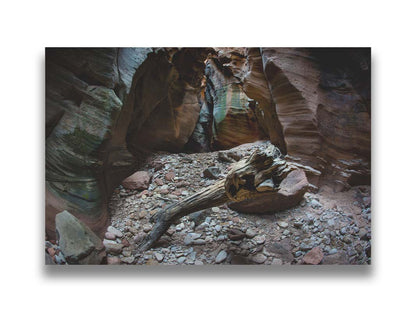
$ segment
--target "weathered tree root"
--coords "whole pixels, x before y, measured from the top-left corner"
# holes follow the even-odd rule
[[[292,171],[299,168],[293,163],[287,163],[283,158],[279,150],[271,144],[265,150],[253,152],[250,156],[235,163],[225,179],[220,180],[214,184],[186,198],[182,201],[170,205],[165,209],[160,211],[153,216],[152,220],[155,224],[151,232],[143,240],[139,245],[139,251],[144,251],[150,249],[155,243],[168,229],[173,222],[178,219],[191,213],[223,204],[232,201],[239,201],[251,199],[278,191],[279,183]]]

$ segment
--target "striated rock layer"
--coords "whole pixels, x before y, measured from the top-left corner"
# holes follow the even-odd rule
[[[369,49],[258,48],[216,48],[214,53],[210,55],[205,72],[207,81],[205,95],[206,102],[202,107],[200,118],[191,140],[205,140],[203,145],[215,149],[224,149],[266,137],[284,153],[296,160],[321,171],[321,177],[307,176],[314,185],[328,183],[340,190],[353,185],[370,183],[371,118],[370,53]]]
[[[297,158],[303,163],[319,170],[324,174],[320,182],[330,181],[335,184],[341,189],[348,185],[365,184],[369,183],[370,170],[371,130],[370,55],[370,49],[322,49],[262,48],[262,53],[264,70],[273,100],[276,104],[276,111],[282,126],[288,154]]]
[[[61,211],[67,210],[82,221],[95,232],[102,236],[107,222],[107,201],[115,187],[137,167],[137,161],[144,152],[154,149],[163,149],[171,151],[178,151],[182,149],[192,132],[198,119],[200,109],[198,100],[201,90],[201,82],[204,70],[204,61],[209,49],[184,49],[110,48],[96,49],[72,48],[70,49],[46,49],[46,224],[46,232],[52,240],[55,236],[55,215]]]
[[[126,109],[128,105],[128,96],[135,71],[146,58],[151,49],[46,49],[46,198],[46,233],[51,237],[55,237],[55,216],[59,211],[67,210],[76,216],[95,232],[99,233],[104,227],[107,221],[106,200],[119,180],[131,171],[135,164],[135,158],[126,150],[125,135],[130,118]]]

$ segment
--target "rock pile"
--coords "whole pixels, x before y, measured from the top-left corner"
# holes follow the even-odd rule
[[[151,216],[171,203],[178,201],[217,181],[203,176],[204,169],[215,166],[219,170],[218,177],[224,177],[230,165],[229,161],[218,161],[220,152],[194,154],[166,154],[160,153],[148,160],[141,169],[154,177],[146,190],[132,190],[119,186],[114,193],[110,203],[111,215],[111,226],[107,228],[103,243],[106,249],[108,264],[169,265],[179,264],[188,265],[214,264],[218,265],[235,264],[258,264],[273,265],[296,264],[369,264],[371,260],[371,222],[370,186],[356,186],[345,192],[334,193],[330,188],[321,188],[318,193],[306,192],[300,204],[291,209],[265,214],[248,214],[231,210],[225,205],[197,212],[184,217],[170,227],[154,248],[142,253],[137,252],[137,244],[152,228]],[[245,144],[235,149],[243,156],[249,155],[255,148],[263,148],[266,142],[257,142],[252,144]],[[59,255],[59,247],[48,244],[48,248],[52,247]],[[157,170],[152,165],[156,162],[162,164]]]

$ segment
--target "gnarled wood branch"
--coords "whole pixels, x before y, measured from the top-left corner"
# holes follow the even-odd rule
[[[139,245],[139,250],[144,251],[152,247],[157,240],[162,236],[174,221],[188,214],[232,201],[239,201],[251,199],[278,191],[279,184],[291,171],[298,168],[292,162],[290,166],[283,158],[279,150],[271,144],[264,150],[258,150],[254,152],[247,158],[241,160],[235,164],[225,178],[218,181],[214,184],[186,198],[182,201],[170,205],[165,209],[160,211],[153,216],[152,220],[155,224],[152,230]]]

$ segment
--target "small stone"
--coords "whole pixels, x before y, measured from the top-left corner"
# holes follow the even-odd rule
[[[139,219],[142,219],[146,217],[147,213],[144,209],[143,209],[139,211],[138,215]]]
[[[303,223],[299,221],[295,221],[297,222],[293,222],[295,223],[293,224],[295,228],[301,228],[303,224]]]
[[[183,264],[185,261],[186,259],[187,258],[183,256],[177,259],[177,260],[179,264]]]
[[[299,250],[306,251],[310,250],[314,247],[313,246],[311,243],[308,243],[302,242],[299,247],[301,249]]]
[[[52,257],[56,254],[56,252],[54,248],[51,247],[47,249],[49,255]]]
[[[195,240],[199,238],[200,236],[201,238],[201,234],[193,233],[189,233],[185,236],[184,240],[184,244],[187,245],[189,245],[193,243],[194,241]]]
[[[116,243],[113,241],[104,240],[103,243],[107,252],[116,255],[121,253],[122,249],[125,246],[122,244]]]
[[[254,229],[248,228],[250,229],[247,229],[246,233],[245,233],[248,238],[253,238],[257,233]]]
[[[132,251],[130,250],[125,249],[122,251],[122,255],[126,257],[130,257],[132,255]]]
[[[148,188],[151,177],[148,172],[144,171],[138,171],[124,180],[123,179],[122,185],[124,188],[133,190],[134,189],[142,190]]]
[[[120,258],[116,257],[107,257],[107,264],[110,265],[117,265],[121,263],[121,262]]]
[[[116,235],[115,234],[110,232],[106,232],[105,234],[105,238],[109,240],[114,240],[116,239]]]
[[[284,230],[283,233],[283,235],[289,235],[290,233],[290,231],[288,230]]]
[[[259,245],[264,243],[266,239],[265,235],[259,235],[257,236],[256,236],[252,239]]]
[[[225,250],[221,250],[218,254],[215,259],[215,263],[219,264],[220,263],[224,261],[227,257],[227,254]]]
[[[255,255],[254,255],[251,260],[256,263],[259,264],[261,264],[265,262],[267,258],[264,254],[260,253],[259,253]]]
[[[210,179],[217,179],[220,173],[220,172],[219,168],[215,167],[209,167],[203,171],[203,177]]]
[[[148,224],[145,224],[143,227],[143,231],[147,233],[148,232],[152,230],[152,225]]]
[[[172,236],[176,231],[176,229],[171,227],[165,232],[170,236]]]
[[[134,256],[129,256],[131,257],[123,257],[122,256],[121,261],[128,264],[132,264],[133,263],[135,259]]]
[[[215,231],[220,232],[221,230],[221,226],[219,225],[217,225],[214,227]]]
[[[288,227],[288,223],[283,221],[279,221],[276,223],[280,226],[279,227],[283,228],[287,228]]]
[[[338,252],[337,248],[333,248],[328,251],[328,255],[332,255],[337,253]]]
[[[172,181],[173,180],[175,176],[175,172],[171,171],[170,171],[165,175],[165,179],[168,181]]]
[[[158,262],[162,262],[163,258],[164,260],[164,255],[160,253],[156,252],[155,251],[154,255],[156,259]]]
[[[154,181],[158,186],[162,186],[164,183],[162,179],[158,178],[154,179]]]
[[[209,224],[205,222],[204,222],[200,224],[195,228],[196,231],[200,231],[205,229],[205,228],[209,226]]]
[[[212,210],[212,212],[216,213],[220,212],[220,209],[218,207],[214,207],[210,210]]]
[[[294,255],[296,258],[302,256],[303,252],[302,254],[302,251],[298,250],[300,251],[296,251],[294,254]]]
[[[322,207],[322,206],[316,199],[312,199],[314,200],[311,200],[310,205],[313,209],[318,209]]]
[[[115,236],[121,238],[123,235],[121,231],[112,226],[110,226],[107,228],[107,232],[114,234]]]
[[[319,264],[322,260],[324,255],[322,251],[319,247],[314,247],[313,249],[306,254],[303,258],[303,262],[306,264],[310,264],[315,265]]]
[[[348,235],[346,236],[344,236],[342,240],[347,244],[353,243],[352,242],[352,240],[350,236]]]
[[[184,229],[185,226],[184,223],[178,223],[180,224],[176,225],[176,231],[180,231]]]
[[[271,263],[271,265],[282,265],[283,263],[281,259],[274,258]]]
[[[203,265],[203,262],[199,260],[195,260],[195,263],[193,264],[198,265]]]
[[[231,229],[228,234],[228,236],[230,239],[231,240],[239,240],[243,239],[246,235],[245,233],[237,229]]]

